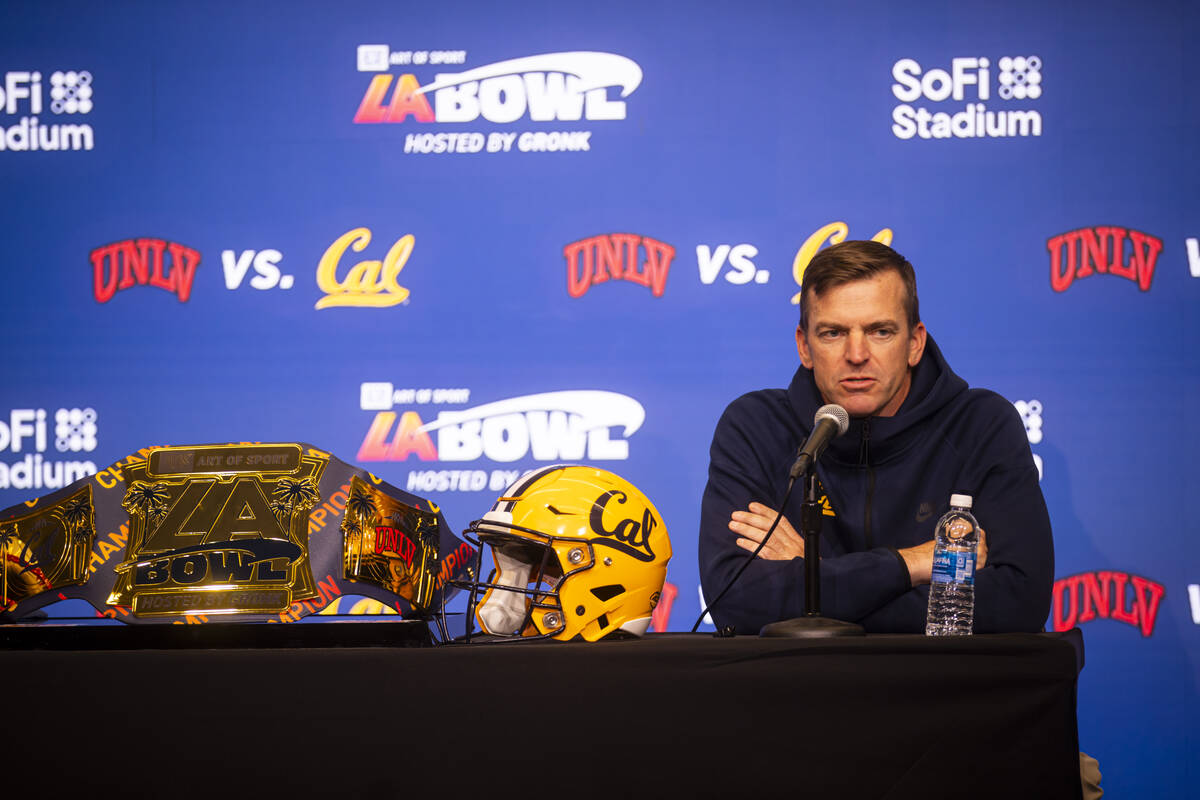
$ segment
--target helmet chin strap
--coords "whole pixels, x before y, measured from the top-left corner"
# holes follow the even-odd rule
[[[510,586],[519,591],[510,591],[490,589],[484,602],[479,605],[477,612],[481,625],[486,633],[501,635],[519,635],[523,632],[519,628],[526,618],[527,608],[525,588],[528,584],[532,568],[531,564],[505,554],[502,549],[495,549],[494,553],[498,572],[492,582],[502,586]]]

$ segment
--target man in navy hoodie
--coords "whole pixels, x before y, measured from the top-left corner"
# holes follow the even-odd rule
[[[972,495],[982,535],[975,584],[974,630],[980,633],[1042,630],[1051,600],[1053,553],[1050,524],[1024,427],[1013,405],[992,391],[970,388],[950,368],[920,319],[913,266],[890,247],[873,241],[850,241],[824,249],[814,257],[804,274],[796,341],[801,363],[788,388],[747,393],[730,404],[716,426],[710,453],[709,479],[703,497],[699,551],[704,596],[715,598],[762,540],[782,503],[795,453],[811,432],[816,409],[830,402],[843,406],[851,416],[849,432],[830,443],[816,466],[824,506],[820,567],[823,616],[861,623],[868,632],[923,632],[931,571],[934,526],[955,493]],[[804,542],[791,523],[799,525],[803,486],[798,484],[782,509],[784,517],[760,554],[710,613],[719,627],[734,626],[739,633],[756,633],[766,623],[804,615]]]

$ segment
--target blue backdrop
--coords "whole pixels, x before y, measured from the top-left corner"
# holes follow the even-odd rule
[[[1170,796],[1195,783],[1200,567],[1188,503],[1200,384],[1197,303],[1200,299],[1200,111],[1194,43],[1200,39],[1200,12],[1189,2],[640,3],[149,3],[7,2],[0,32],[0,175],[3,383],[0,387],[0,508],[39,495],[151,444],[307,440],[439,504],[453,527],[464,528],[515,474],[547,462],[588,461],[625,475],[658,504],[675,546],[658,628],[685,629],[700,611],[695,540],[711,430],[724,405],[744,391],[786,384],[794,369],[797,278],[813,251],[841,238],[883,238],[915,263],[926,323],[958,373],[1013,400],[1025,419],[1054,526],[1057,582],[1049,628],[1083,627],[1089,659],[1078,689],[1081,747],[1098,757],[1112,796]]]

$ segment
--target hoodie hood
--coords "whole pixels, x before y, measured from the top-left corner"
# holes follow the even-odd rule
[[[921,433],[921,423],[938,412],[968,388],[967,383],[951,370],[932,336],[928,336],[921,360],[912,370],[912,379],[908,394],[897,413],[891,417],[852,418],[847,433],[831,442],[824,456],[846,465],[869,463],[881,464],[903,453]],[[811,431],[816,411],[826,403],[819,392],[811,370],[801,365],[796,372],[787,391],[790,405],[806,435]]]

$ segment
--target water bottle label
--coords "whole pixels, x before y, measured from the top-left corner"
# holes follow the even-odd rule
[[[935,552],[933,563],[932,578],[932,583],[955,583],[973,585],[976,557],[974,553],[966,552],[956,552],[943,550]]]

